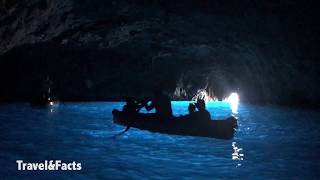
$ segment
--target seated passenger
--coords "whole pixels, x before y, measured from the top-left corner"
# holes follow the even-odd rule
[[[123,110],[121,110],[129,115],[134,115],[138,113],[139,111],[139,110],[144,106],[137,103],[129,97],[127,97],[126,100],[126,105],[123,106]]]
[[[198,110],[199,111],[197,111],[193,113],[195,118],[198,120],[203,121],[211,121],[211,117],[210,113],[206,110],[205,103],[206,102],[202,99],[198,99],[196,104],[195,105]]]
[[[195,119],[194,115],[195,113],[196,107],[194,103],[190,103],[188,107],[188,110],[189,114],[185,115],[181,115],[179,116],[186,120],[190,120]]]
[[[172,116],[172,111],[171,102],[169,96],[165,95],[160,89],[154,89],[153,93],[153,97],[151,101],[151,103],[149,106],[146,102],[145,107],[148,112],[154,108],[156,111],[156,115],[159,116],[164,119],[170,119]]]
[[[194,103],[190,103],[188,107],[189,116],[190,115],[191,115],[195,112],[196,108],[196,107]]]

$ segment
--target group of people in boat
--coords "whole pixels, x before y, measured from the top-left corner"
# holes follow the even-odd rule
[[[138,115],[140,109],[145,108],[148,112],[155,108],[155,113],[154,115],[160,118],[165,120],[170,119],[173,117],[171,102],[169,96],[164,93],[163,92],[163,91],[159,89],[155,89],[153,92],[153,97],[150,99],[145,99],[141,101],[136,101],[129,97],[126,98],[126,104],[123,108],[123,112],[130,116],[134,117],[134,116]],[[182,118],[189,119],[194,119],[204,121],[212,120],[211,119],[210,113],[206,110],[206,105],[204,100],[203,99],[199,99],[194,103],[190,103],[188,107],[189,114],[183,116],[179,116]]]

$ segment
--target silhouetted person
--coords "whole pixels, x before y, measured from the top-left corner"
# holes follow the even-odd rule
[[[187,120],[190,120],[195,119],[195,115],[196,107],[194,103],[190,103],[188,107],[188,110],[189,114],[185,115],[180,115],[180,117],[182,117]]]
[[[211,120],[211,116],[209,112],[206,109],[205,105],[205,101],[202,99],[198,99],[196,104],[194,105],[197,107],[198,111],[194,112],[194,116],[197,120],[204,121],[209,121]]]
[[[127,97],[126,100],[126,105],[124,105],[123,110],[123,112],[127,113],[129,115],[136,115],[143,106],[144,105],[140,105],[134,101],[134,100],[129,97]]]
[[[45,80],[42,83],[42,98],[50,101],[51,96],[52,86],[53,82],[50,79],[48,75]]]
[[[196,108],[195,104],[191,103],[190,103],[188,107],[189,116],[190,115],[191,115],[195,112]]]
[[[50,103],[52,100],[51,93],[52,95],[52,86],[53,82],[50,79],[48,75],[46,78],[47,79],[43,79],[40,85],[42,86],[38,88],[40,89],[36,92],[36,97],[33,98],[31,102],[31,105],[34,106],[42,106],[44,107],[48,105],[52,105]]]
[[[128,131],[131,127],[132,120],[134,120],[138,114],[139,110],[144,106],[144,104],[135,102],[132,98],[128,97],[126,99],[126,105],[124,105],[122,110],[129,118],[129,123],[124,131],[121,132],[113,136],[114,139],[115,137],[123,134]],[[113,112],[111,113],[114,113],[114,109]]]
[[[172,117],[172,110],[170,98],[166,95],[159,89],[154,89],[153,92],[153,97],[150,105],[146,104],[145,105],[146,110],[149,111],[155,108],[156,112],[156,115],[160,117],[161,118],[167,119]]]

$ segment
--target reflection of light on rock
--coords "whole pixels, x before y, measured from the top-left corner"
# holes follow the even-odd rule
[[[232,113],[237,114],[238,112],[239,97],[237,93],[231,93],[229,97],[228,96],[227,101],[230,105],[230,106]]]
[[[50,102],[51,107],[54,103],[52,102]]]
[[[232,160],[236,160],[240,161],[244,160],[244,154],[240,152],[240,151],[244,150],[242,148],[238,148],[236,145],[236,142],[232,142],[233,153],[232,154]],[[237,166],[241,166],[241,163],[238,163]]]
[[[215,99],[213,98],[209,95],[205,89],[199,89],[196,94],[192,99],[192,101],[196,101],[198,99],[202,99],[206,101],[206,102],[211,101],[212,101]]]

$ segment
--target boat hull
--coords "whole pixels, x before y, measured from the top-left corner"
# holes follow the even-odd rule
[[[213,120],[205,122],[199,122],[199,121],[184,117],[174,117],[170,119],[164,119],[158,118],[155,114],[149,113],[140,113],[134,116],[130,116],[121,111],[115,110],[112,111],[114,119],[113,122],[120,125],[134,127],[143,130],[147,130],[153,132],[189,136],[197,136],[214,138],[223,139],[231,139],[234,137],[235,129],[237,126],[237,119],[233,117],[228,118],[223,120]]]

